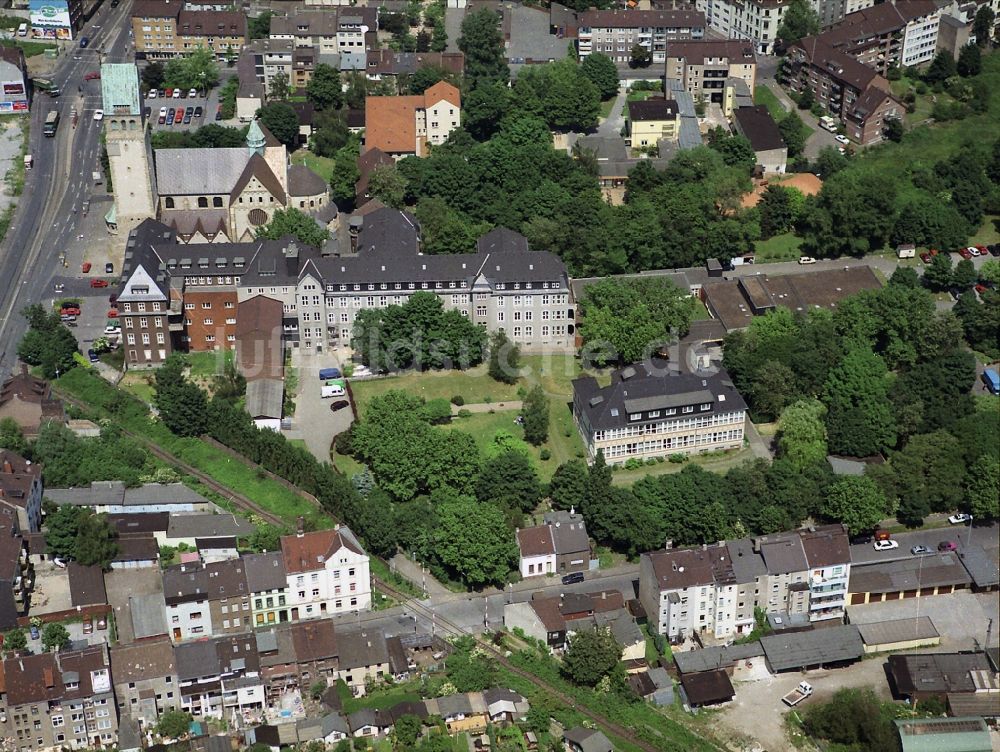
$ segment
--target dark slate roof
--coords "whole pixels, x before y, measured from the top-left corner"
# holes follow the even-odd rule
[[[248,587],[251,592],[259,592],[269,590],[286,588],[287,582],[281,550],[272,552],[246,555],[243,559]]]
[[[738,129],[749,140],[755,151],[764,151],[785,148],[786,146],[776,123],[764,105],[760,105],[752,107],[742,107],[735,110],[734,115]]]
[[[485,234],[477,240],[477,250],[482,253],[513,251],[528,252],[529,248],[528,240],[521,234],[505,227],[497,227]]]
[[[681,675],[681,681],[689,702],[693,706],[698,706],[731,701],[735,695],[735,690],[725,670],[717,669],[718,670]]]
[[[695,405],[695,411],[689,417],[746,410],[746,404],[725,371],[701,374],[672,372],[667,361],[651,360],[618,370],[612,374],[610,386],[600,387],[594,377],[586,376],[573,380],[574,399],[586,414],[590,424],[595,430],[619,427],[629,424],[628,413],[645,413],[651,410],[661,410],[660,417],[641,420],[633,423],[657,422],[665,419],[663,410],[676,408],[677,414],[666,419],[684,417],[681,408]],[[710,409],[702,411],[697,408],[703,404],[711,404]]]
[[[304,165],[292,164],[288,169],[288,192],[290,196],[299,197],[315,196],[325,194],[327,190],[327,184],[321,177]]]
[[[909,696],[915,693],[925,693],[944,694],[950,692],[975,692],[977,689],[974,677],[978,674],[988,676],[992,673],[990,664],[985,653],[939,653],[890,655],[888,661],[889,672],[900,695]]]
[[[413,253],[417,248],[419,240],[419,225],[415,217],[410,213],[396,209],[385,207],[365,216],[358,241],[358,254],[372,251],[392,255]]]
[[[796,669],[819,664],[827,664],[861,659],[864,652],[862,640],[858,628],[853,625],[841,625],[811,631],[768,635],[761,638],[761,644],[768,662],[774,671]]]
[[[71,598],[71,602],[74,607],[81,606],[108,604],[103,571],[99,565],[85,566],[72,562],[67,566]]]
[[[672,120],[677,118],[680,112],[677,101],[659,97],[643,100],[628,102],[629,118],[633,121],[651,121]]]

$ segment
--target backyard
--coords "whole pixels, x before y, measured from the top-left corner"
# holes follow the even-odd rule
[[[319,156],[314,154],[307,149],[301,148],[292,153],[291,160],[293,164],[301,164],[306,166],[328,183],[333,174],[334,164],[334,160],[329,158]]]

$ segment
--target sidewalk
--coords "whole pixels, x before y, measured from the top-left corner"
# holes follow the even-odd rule
[[[465,594],[454,593],[434,578],[430,573],[401,553],[398,553],[389,560],[391,570],[416,586],[426,591],[428,596],[443,595],[463,595]]]
[[[518,400],[508,400],[503,402],[493,403],[479,403],[465,404],[461,406],[452,405],[452,415],[457,415],[460,411],[465,410],[471,413],[488,413],[492,411],[520,411],[522,407],[522,401]]]

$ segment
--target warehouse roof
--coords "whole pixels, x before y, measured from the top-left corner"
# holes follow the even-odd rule
[[[940,637],[930,618],[926,615],[912,618],[896,619],[856,625],[863,641],[867,645],[884,645],[916,640],[933,640]]]
[[[797,669],[813,665],[835,663],[860,659],[863,654],[863,647],[860,633],[857,627],[852,625],[844,625],[803,632],[768,635],[761,638],[761,644],[769,664],[774,671]]]

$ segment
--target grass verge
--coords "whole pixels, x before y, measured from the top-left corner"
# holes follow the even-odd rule
[[[759,85],[754,88],[753,96],[755,104],[763,104],[771,115],[773,119],[777,121],[783,118],[788,112],[770,88],[764,85]]]
[[[59,378],[55,383],[58,387],[91,407],[94,418],[113,418],[125,428],[147,439],[235,492],[248,497],[292,526],[299,515],[309,518],[317,528],[328,527],[331,523],[328,517],[301,496],[270,478],[261,471],[254,472],[245,464],[197,438],[183,438],[175,436],[161,423],[151,418],[145,406],[136,398],[108,383],[87,369],[75,368]]]

